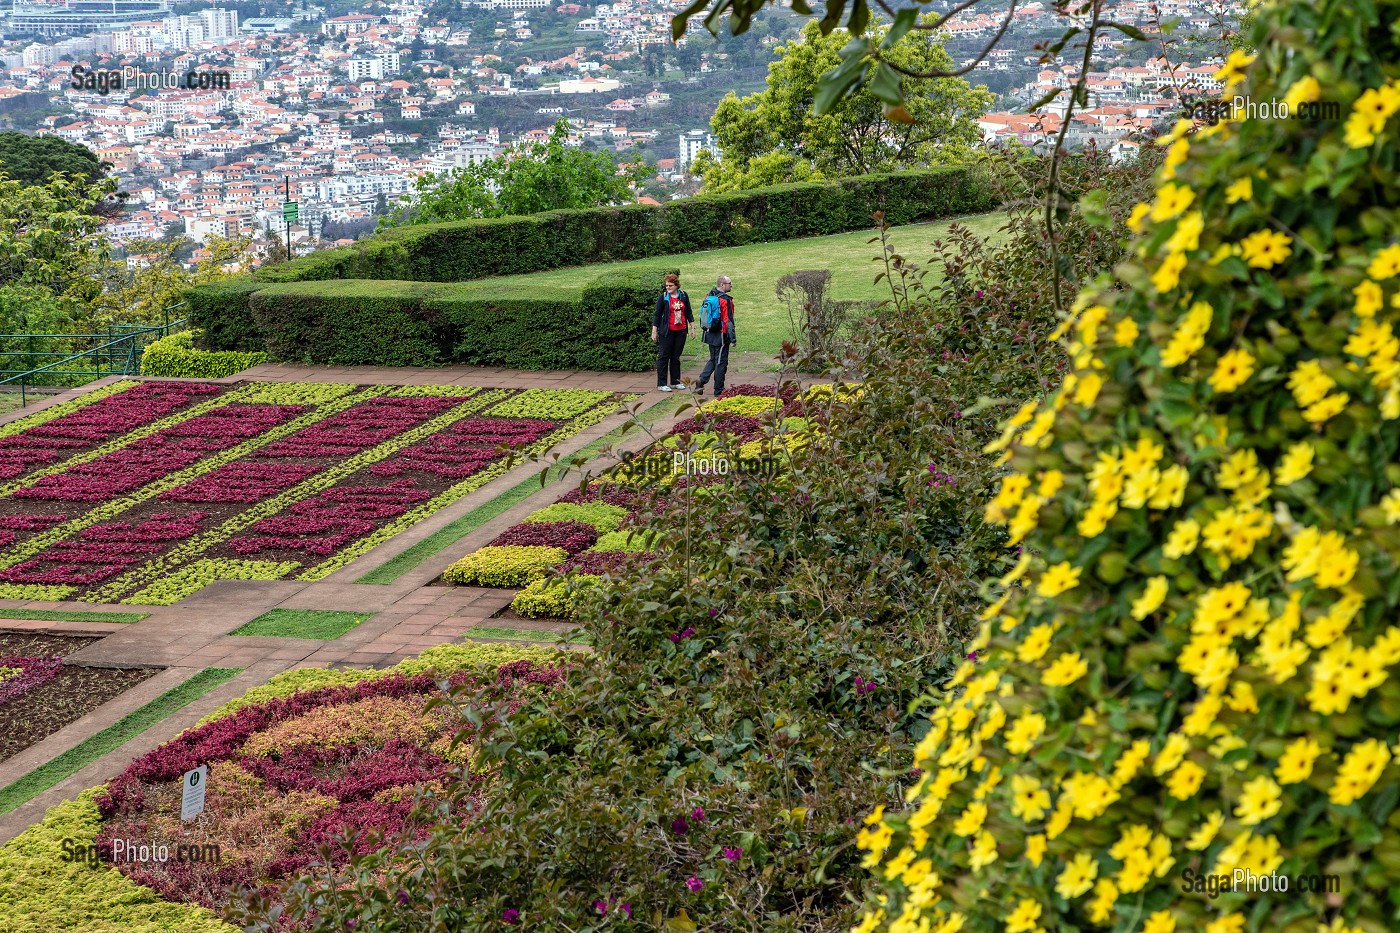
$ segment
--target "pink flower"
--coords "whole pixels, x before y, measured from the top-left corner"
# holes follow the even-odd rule
[[[705,812],[703,808],[697,805],[691,812],[691,818],[698,822],[699,821],[703,821],[705,817]]]
[[[508,924],[515,925],[519,923],[520,913],[516,908],[506,908],[502,914],[502,920]]]
[[[693,893],[697,893],[702,890],[704,886],[704,882],[693,874],[685,882],[686,887]]]
[[[722,850],[722,856],[729,861],[737,861],[742,857],[743,851],[741,847],[724,847]]]

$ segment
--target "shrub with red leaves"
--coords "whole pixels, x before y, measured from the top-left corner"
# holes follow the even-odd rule
[[[568,554],[574,554],[593,545],[598,537],[598,531],[593,525],[579,521],[520,523],[509,528],[490,542],[488,546],[506,546],[510,545],[554,547],[563,548]]]

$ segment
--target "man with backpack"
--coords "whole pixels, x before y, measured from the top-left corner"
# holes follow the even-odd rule
[[[703,396],[707,381],[714,375],[714,393],[717,397],[723,392],[730,346],[737,343],[735,332],[734,303],[730,293],[733,284],[728,276],[720,276],[715,287],[703,301],[700,312],[702,340],[709,348],[709,359],[698,379],[698,393]]]

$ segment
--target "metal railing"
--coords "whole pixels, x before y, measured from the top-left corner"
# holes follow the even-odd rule
[[[139,372],[142,353],[148,343],[184,329],[189,325],[186,317],[170,322],[168,312],[184,305],[182,303],[165,310],[166,321],[159,325],[113,325],[106,334],[42,334],[0,335],[0,346],[11,340],[25,340],[24,349],[0,349],[0,377],[0,387],[19,385],[22,407],[26,405],[30,390],[42,386],[69,387],[113,375],[132,375]],[[47,340],[68,342],[86,339],[103,341],[80,351],[36,348],[35,341]],[[26,369],[13,368],[9,362],[17,357],[25,357]],[[58,357],[43,365],[33,366],[36,359]],[[71,364],[76,368],[62,369],[66,364]]]

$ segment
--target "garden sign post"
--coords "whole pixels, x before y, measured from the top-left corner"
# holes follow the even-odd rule
[[[185,773],[182,779],[182,798],[181,817],[182,821],[187,821],[199,815],[204,808],[205,800],[205,789],[207,781],[208,765],[202,765]]]

